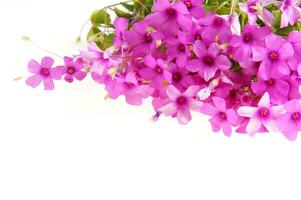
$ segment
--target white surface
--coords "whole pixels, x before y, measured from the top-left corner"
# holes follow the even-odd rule
[[[155,124],[148,121],[153,113],[149,103],[137,108],[126,105],[123,99],[116,101],[103,101],[104,89],[89,80],[71,85],[62,82],[57,84],[57,89],[53,92],[45,92],[40,88],[34,90],[26,86],[23,81],[13,83],[12,79],[18,76],[28,75],[26,68],[27,63],[30,58],[40,59],[45,53],[20,40],[22,35],[28,35],[39,44],[62,55],[76,53],[78,48],[74,43],[81,25],[89,16],[93,10],[113,1],[91,0],[70,1],[54,0],[0,0],[0,49],[1,53],[0,76],[0,117],[0,200],[121,200],[125,199],[136,200],[192,200],[201,199],[208,200],[241,199],[245,200],[278,199],[301,200],[301,148],[300,139],[292,144],[277,134],[258,135],[254,138],[235,134],[229,139],[220,134],[212,134],[206,117],[194,116],[194,121],[187,126],[178,125],[175,120],[163,118]]]

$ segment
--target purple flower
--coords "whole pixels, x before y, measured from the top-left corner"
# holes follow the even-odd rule
[[[202,6],[201,8],[201,4],[203,4],[204,0],[182,0],[182,1],[185,5],[190,13],[194,18],[198,19],[202,18],[205,14],[205,10]]]
[[[251,87],[253,92],[260,96],[261,96],[266,92],[268,93],[270,97],[271,103],[277,104],[281,104],[287,101],[287,97],[289,93],[290,87],[289,82],[288,84],[285,80],[279,79],[272,79],[266,80],[258,79],[260,80],[254,83],[253,83]]]
[[[154,3],[153,8],[155,12],[149,15],[145,18],[146,22],[151,26],[157,29],[160,29],[164,34],[168,35],[172,35],[173,36],[178,34],[179,28],[181,28],[185,31],[190,31],[190,30],[192,26],[192,21],[189,17],[189,12],[183,2],[179,1],[173,2],[175,3],[170,3],[169,0],[158,0]]]
[[[61,66],[66,69],[65,70],[64,74],[66,74],[64,78],[67,82],[72,83],[74,80],[74,78],[80,81],[84,79],[86,76],[86,72],[82,71],[84,68],[84,63],[82,59],[83,58],[77,58],[74,62],[74,58],[68,57],[64,57],[65,66]]]
[[[217,97],[212,97],[213,105],[209,104],[210,103],[205,103],[201,109],[201,112],[212,117],[210,120],[212,127],[212,128],[214,132],[218,132],[222,129],[225,135],[227,136],[231,136],[232,130],[232,126],[234,126],[238,125],[238,118],[236,112],[232,109],[226,109],[226,102],[223,98]]]
[[[203,104],[202,102],[197,100],[194,98],[197,94],[200,89],[199,86],[190,86],[183,94],[172,85],[168,85],[166,89],[166,92],[169,100],[167,104],[160,108],[159,111],[166,115],[167,116],[176,116],[178,120],[178,122],[182,124],[187,124],[190,120],[191,122],[191,114],[190,110],[195,110],[193,111],[199,112]]]
[[[56,80],[60,80],[62,76],[65,71],[63,67],[60,67],[52,68],[54,61],[52,58],[48,57],[44,57],[41,62],[41,64],[34,60],[31,60],[28,65],[28,68],[29,72],[33,73],[34,75],[30,77],[26,80],[26,84],[34,88],[36,87],[43,81],[45,90],[53,90],[54,88],[54,84],[53,79]]]
[[[292,141],[296,140],[298,131],[301,131],[301,105],[300,100],[291,100],[284,105],[284,107],[287,112],[287,113],[277,119],[279,126],[282,132],[286,138]]]
[[[133,54],[136,56],[143,56],[147,55],[150,51],[154,50],[158,47],[157,46],[156,40],[159,39],[159,34],[155,32],[150,32],[148,28],[146,23],[142,21],[133,25],[133,30],[131,31],[125,31],[124,34],[125,40],[133,49]]]
[[[151,80],[151,82],[150,86],[156,89],[161,89],[163,88],[163,84],[165,80],[169,83],[171,83],[172,75],[167,69],[167,67],[163,60],[161,59],[156,60],[151,56],[147,56],[144,58],[144,62],[147,67],[140,70],[139,73],[139,74],[143,79],[147,80]]]
[[[198,59],[191,60],[191,61],[187,63],[186,68],[187,69],[193,72],[199,72],[200,76],[204,78],[206,82],[207,81],[208,81],[214,77],[218,69],[223,70],[229,69],[231,67],[231,63],[225,55],[221,55],[219,47],[217,43],[213,43],[207,48],[203,42],[201,41],[196,41],[193,47],[194,52],[196,55]]]
[[[276,1],[274,0],[263,0],[265,1],[259,0],[247,0],[247,2],[239,4],[241,9],[245,12],[247,13],[249,22],[252,25],[256,25],[257,18],[261,19],[262,20],[266,23],[271,26],[273,24],[274,18],[273,14],[265,8],[268,5]]]
[[[253,55],[253,61],[262,61],[261,65],[260,65],[258,74],[261,78],[265,80],[269,80],[271,78],[278,78],[282,76],[283,75],[288,75],[290,74],[290,70],[288,65],[287,60],[293,57],[294,55],[294,50],[292,45],[283,38],[279,36],[272,34],[265,38],[265,48],[261,47],[258,47],[254,48]]]
[[[128,20],[124,18],[118,18],[114,21],[115,33],[115,37],[113,43],[116,47],[121,47],[125,39],[124,38],[124,31],[128,28],[128,24],[129,24]]]
[[[281,28],[282,28],[286,27],[290,25],[294,25],[300,19],[301,11],[300,7],[299,6],[299,0],[283,0],[283,1],[280,6],[280,10],[282,11],[281,20]]]
[[[142,103],[142,99],[148,97],[152,94],[154,90],[147,85],[143,85],[139,84],[135,74],[130,72],[129,72],[124,79],[122,78],[117,77],[113,79],[109,77],[105,80],[106,90],[108,91],[109,95],[110,98],[115,99],[119,97],[120,95],[124,95],[126,99],[126,102],[131,105],[141,105]]]
[[[270,103],[270,98],[268,93],[265,93],[260,100],[257,107],[241,106],[237,111],[238,115],[249,118],[250,119],[246,128],[247,133],[253,136],[263,127],[270,132],[277,132],[279,131],[277,122],[275,120],[276,118],[281,116],[282,115],[286,112],[283,106],[271,106]]]
[[[230,40],[232,35],[230,27],[231,23],[231,22],[226,20],[221,17],[214,14],[211,14],[207,16],[206,17],[199,20],[201,24],[205,27],[202,33],[202,39],[207,43],[213,42],[216,41],[220,41],[221,43],[225,43],[229,41]]]
[[[267,27],[259,28],[255,25],[245,25],[244,29],[240,36],[238,36],[234,35],[231,40],[230,45],[236,48],[236,49],[233,54],[233,58],[238,61],[242,62],[245,61],[249,61],[251,58],[252,52],[254,51],[254,47],[257,47],[262,46],[264,40],[266,36],[270,34],[270,30]]]

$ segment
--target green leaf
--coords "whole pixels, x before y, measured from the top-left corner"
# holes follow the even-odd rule
[[[129,11],[134,12],[135,7],[134,6],[134,5],[123,2],[120,3],[120,4]]]
[[[108,25],[111,24],[111,20],[110,16],[105,9],[101,9],[103,10],[98,10],[93,12],[90,19],[91,19],[92,24],[98,26],[102,24]]]
[[[126,19],[131,19],[133,16],[133,14],[125,12],[117,8],[112,9],[114,10],[115,14],[119,17],[128,18]]]

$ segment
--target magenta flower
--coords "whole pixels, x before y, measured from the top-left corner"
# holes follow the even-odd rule
[[[274,0],[247,0],[247,2],[239,4],[241,9],[248,15],[249,24],[253,25],[257,25],[256,20],[257,22],[257,18],[261,19],[269,25],[271,26],[273,24],[274,18],[273,14],[265,8],[268,5],[276,1]]]
[[[281,104],[287,101],[287,97],[289,93],[290,87],[289,82],[288,84],[285,80],[277,79],[272,79],[266,80],[258,79],[260,80],[254,83],[253,83],[251,87],[253,92],[260,96],[262,96],[267,91],[270,97],[271,103],[276,104]]]
[[[125,39],[124,38],[124,31],[126,31],[128,27],[129,22],[128,21],[127,19],[123,18],[117,18],[114,22],[115,31],[115,35],[113,43],[116,47],[121,47]]]
[[[281,28],[282,28],[286,27],[290,25],[294,25],[300,18],[301,14],[301,10],[299,6],[299,0],[283,0],[283,1],[280,6],[280,10],[282,11],[281,20]]]
[[[172,75],[167,69],[167,67],[163,60],[161,59],[156,60],[151,56],[147,56],[144,58],[144,62],[147,67],[142,69],[139,71],[139,75],[144,79],[147,80],[151,80],[151,82],[150,86],[156,89],[162,89],[163,87],[163,81],[165,80],[169,83],[171,83]]]
[[[231,40],[230,45],[236,48],[236,49],[233,54],[233,58],[236,60],[241,62],[250,60],[252,55],[252,51],[254,51],[254,47],[257,47],[262,46],[264,40],[266,36],[270,34],[270,30],[267,27],[259,28],[255,25],[245,25],[244,29],[240,36],[238,36],[234,35]]]
[[[189,12],[183,2],[179,1],[173,2],[175,3],[170,3],[169,0],[158,0],[154,3],[153,8],[155,12],[145,17],[146,22],[151,26],[157,29],[160,29],[164,34],[168,35],[172,35],[173,36],[178,34],[179,28],[181,28],[185,31],[189,31],[191,29],[192,25],[192,21],[189,17]]]
[[[196,41],[193,47],[194,52],[196,55],[198,59],[191,60],[191,61],[187,63],[186,68],[190,71],[195,72],[199,72],[200,76],[204,78],[206,82],[207,81],[208,81],[214,77],[217,70],[225,70],[230,68],[231,67],[231,63],[225,55],[221,55],[219,47],[217,43],[213,43],[207,48],[203,42],[201,41]]]
[[[204,0],[182,0],[182,1],[185,5],[190,13],[194,18],[198,19],[202,18],[205,14],[206,10],[202,7],[201,8],[201,4],[203,4]]]
[[[205,27],[202,33],[202,39],[206,41],[204,42],[209,42],[220,41],[221,43],[225,43],[229,41],[230,40],[232,35],[230,27],[231,23],[231,22],[226,20],[221,17],[214,14],[210,14],[204,18],[200,19],[200,23]]]
[[[34,60],[31,60],[28,65],[28,68],[29,72],[33,73],[34,75],[30,77],[26,80],[26,84],[34,88],[36,87],[43,81],[45,90],[53,90],[54,88],[54,84],[53,80],[60,80],[65,71],[64,68],[60,67],[52,68],[54,61],[52,58],[48,57],[44,57],[41,62],[41,64]]]
[[[165,42],[168,46],[167,53],[168,59],[173,60],[171,59],[176,59],[176,63],[179,67],[183,67],[185,66],[190,55],[189,42],[187,37],[186,34],[180,31],[179,30],[178,37],[176,38],[167,38],[165,41]]]
[[[169,99],[168,103],[158,110],[167,116],[176,116],[178,120],[178,122],[182,124],[187,124],[190,120],[191,122],[191,114],[190,110],[195,110],[193,111],[199,112],[203,104],[202,102],[197,100],[194,98],[197,94],[200,89],[199,86],[190,86],[183,94],[172,85],[170,85],[166,87],[166,92]]]
[[[157,46],[156,40],[159,39],[159,34],[155,32],[149,32],[147,25],[144,21],[140,21],[142,22],[136,23],[133,26],[133,30],[131,31],[125,31],[124,34],[125,40],[133,49],[133,54],[136,56],[144,56],[148,54],[151,51],[156,50]]]
[[[152,94],[154,90],[147,85],[140,85],[138,81],[135,74],[133,73],[128,73],[124,79],[116,77],[115,79],[108,78],[105,80],[106,90],[108,91],[109,95],[110,98],[115,99],[119,97],[120,95],[124,95],[126,99],[126,102],[131,105],[141,105],[142,103],[142,99],[148,97]]]
[[[261,47],[258,47],[254,48],[253,55],[253,61],[262,61],[261,65],[260,65],[258,74],[261,78],[265,80],[269,80],[271,78],[278,78],[283,75],[288,75],[290,74],[290,70],[288,65],[287,60],[293,57],[294,55],[294,50],[292,45],[283,38],[279,36],[272,34],[265,38],[265,48]]]
[[[213,105],[209,104],[210,103],[205,103],[201,109],[201,112],[212,117],[210,120],[212,128],[214,132],[218,132],[222,129],[225,135],[227,136],[231,136],[232,130],[232,126],[234,126],[238,125],[238,117],[236,113],[233,109],[226,109],[226,102],[223,98],[217,97],[212,97]]]
[[[253,136],[263,127],[270,132],[277,132],[279,131],[277,122],[274,120],[284,114],[286,112],[283,106],[271,106],[270,103],[270,98],[268,93],[265,93],[260,100],[257,107],[241,106],[237,111],[238,115],[249,118],[250,119],[246,128],[247,133]]]
[[[74,80],[74,78],[80,81],[84,79],[86,76],[86,72],[82,71],[84,68],[84,63],[82,59],[83,58],[77,58],[74,62],[74,58],[68,57],[64,57],[65,66],[61,66],[66,69],[65,70],[64,74],[66,74],[64,78],[67,82],[72,83]]]
[[[287,112],[287,113],[277,119],[279,125],[282,132],[286,138],[292,141],[296,140],[298,131],[301,131],[301,105],[300,100],[291,100],[284,105],[284,107]]]

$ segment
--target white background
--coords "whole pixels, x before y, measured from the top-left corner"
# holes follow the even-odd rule
[[[20,39],[25,34],[40,45],[61,55],[71,55],[77,53],[78,48],[84,48],[84,45],[79,46],[74,43],[81,26],[89,17],[90,13],[95,9],[113,2],[112,1],[94,0],[65,1],[61,0],[0,0],[0,95],[0,200],[125,200],[193,200],[197,199],[212,200],[236,199],[243,200],[280,199],[301,200],[301,139],[293,143],[286,141],[280,134],[271,134],[259,135],[254,138],[236,134],[229,138],[212,133],[206,117],[195,115],[193,121],[188,126],[181,126],[175,120],[163,118],[157,123],[151,123],[149,119],[153,114],[150,103],[146,102],[142,107],[134,107],[126,105],[123,98],[116,101],[105,101],[103,98],[105,94],[103,87],[94,83],[89,79],[83,82],[70,85],[62,82],[56,84],[57,88],[54,92],[44,92],[42,88],[32,89],[26,86],[23,80],[17,82],[11,81],[18,76],[28,76],[26,67],[29,59],[34,58],[39,60],[45,53],[35,48]],[[62,64],[61,60],[57,58],[57,64]]]

